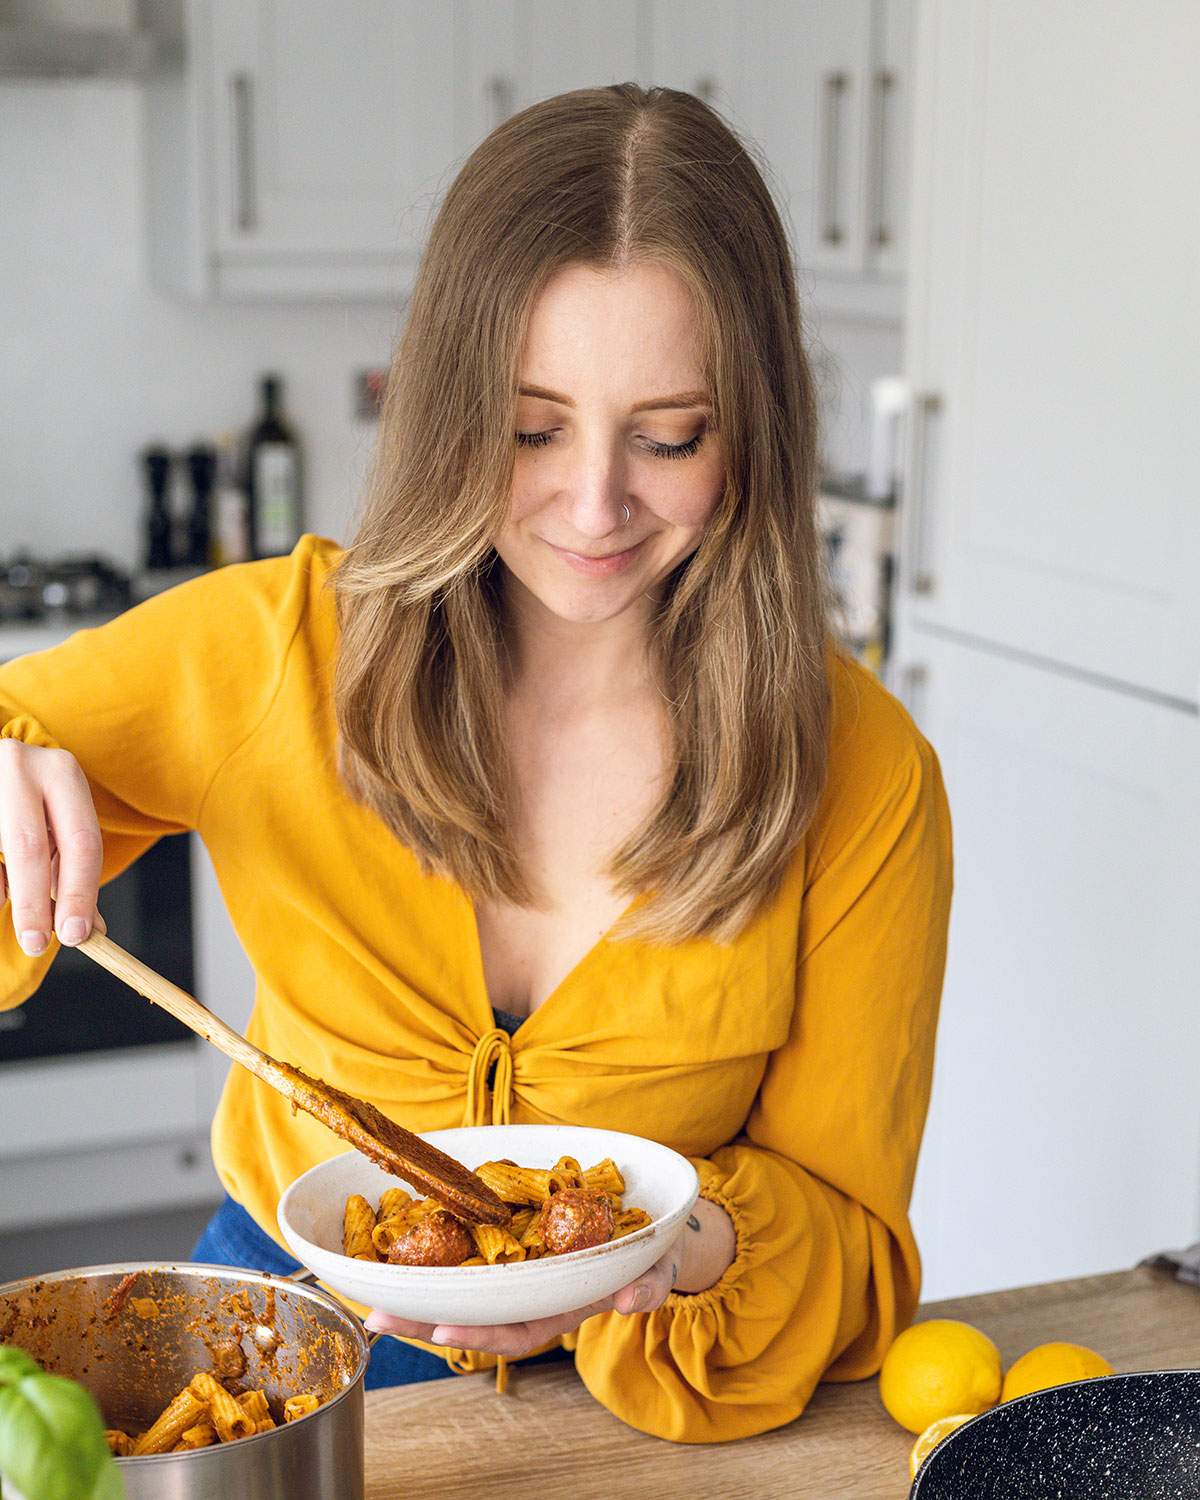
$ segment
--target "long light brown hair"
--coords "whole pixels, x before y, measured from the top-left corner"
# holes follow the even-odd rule
[[[733,936],[775,888],[813,814],[824,783],[827,749],[827,609],[814,520],[817,473],[817,396],[806,356],[788,238],[752,155],[716,113],[689,93],[625,84],[559,94],[510,118],[479,145],[453,181],[433,224],[392,363],[362,522],[334,577],[341,635],[335,689],[342,779],[431,870],[456,879],[470,895],[537,904],[512,844],[510,771],[502,727],[508,665],[494,540],[510,505],[519,368],[531,305],[548,278],[569,263],[618,270],[638,261],[666,264],[683,278],[696,307],[716,429],[727,461],[724,490],[697,550],[668,577],[654,622],[652,644],[674,756],[661,803],[612,855],[608,873],[617,891],[648,896],[622,922],[619,934],[668,940]]]

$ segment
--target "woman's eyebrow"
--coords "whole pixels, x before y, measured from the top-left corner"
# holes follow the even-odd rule
[[[711,399],[707,391],[693,390],[668,395],[637,402],[630,408],[631,412],[662,410],[687,409],[711,406]],[[539,386],[522,384],[519,388],[518,395],[545,400],[571,408],[576,404],[567,396]]]

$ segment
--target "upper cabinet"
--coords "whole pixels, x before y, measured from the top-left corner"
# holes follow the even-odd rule
[[[753,0],[734,7],[716,0],[649,0],[649,70],[655,82],[694,92],[709,101],[762,150],[770,184],[789,223],[801,273],[822,311],[898,319],[901,313],[907,208],[911,7],[909,0]]]
[[[611,0],[602,8],[537,0],[456,0],[440,5],[400,0],[189,0],[185,71],[160,73],[147,84],[147,149],[150,183],[152,268],[159,283],[200,296],[402,296],[411,280],[433,212],[459,164],[487,133],[514,112],[558,91],[623,80],[669,84],[706,97],[756,142],[766,159],[770,183],[791,226],[804,286],[825,311],[899,318],[901,306],[908,163],[909,0],[750,0],[737,7],[711,0]]]
[[[550,0],[456,0],[454,6],[456,49],[457,160],[464,158],[488,133],[510,115],[543,98],[572,89],[626,81],[645,82],[640,37],[641,8],[638,0],[610,0],[605,6],[567,5]]]
[[[401,297],[411,282],[432,216],[459,163],[488,132],[518,108],[565,89],[638,77],[639,0],[612,0],[602,11],[535,0],[459,0],[439,5],[403,0],[188,0],[186,67],[158,72],[147,85],[146,149],[149,174],[151,268],[159,285],[196,297]]]
[[[1123,0],[1095,0],[1087,6],[1047,6],[1036,0],[927,0],[921,5],[906,362],[915,401],[904,483],[901,595],[910,618],[1193,705],[1200,699],[1200,507],[1194,498],[1200,439],[1193,406],[1200,383],[1200,196],[1181,191],[1180,164],[1200,159],[1194,60],[1200,53],[1200,7],[1146,0],[1133,19]]]
[[[410,0],[255,0],[255,4],[217,3],[202,8],[208,20],[203,77],[212,144],[213,247],[218,258],[230,266],[253,259],[332,258],[380,259],[388,266],[413,254],[419,243],[423,211],[454,148],[452,19],[448,8]]]

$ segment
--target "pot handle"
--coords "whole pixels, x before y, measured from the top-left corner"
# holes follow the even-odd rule
[[[318,1276],[307,1267],[301,1266],[297,1271],[288,1274],[283,1279],[299,1284],[314,1284],[318,1283]],[[378,1331],[363,1328],[369,1347],[373,1348],[376,1342],[385,1335]]]

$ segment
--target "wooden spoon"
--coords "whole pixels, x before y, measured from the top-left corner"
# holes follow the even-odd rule
[[[222,1021],[195,998],[155,972],[103,934],[95,931],[77,946],[79,950],[289,1099],[293,1106],[304,1109],[378,1165],[435,1198],[459,1218],[467,1222],[498,1225],[509,1223],[511,1211],[480,1178],[457,1161],[382,1114],[377,1108],[269,1056]]]

